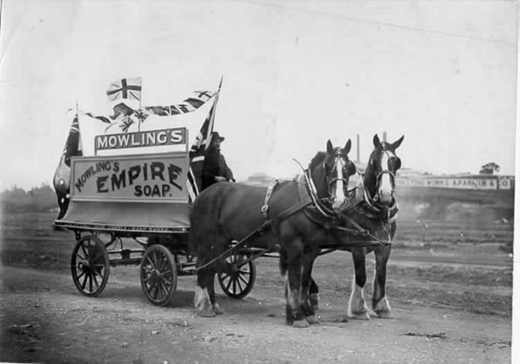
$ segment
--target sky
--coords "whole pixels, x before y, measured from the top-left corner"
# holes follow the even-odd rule
[[[301,171],[293,158],[306,165],[317,151],[324,150],[328,139],[342,147],[350,137],[353,143],[350,159],[356,159],[356,139],[359,134],[361,162],[368,160],[374,134],[386,132],[390,143],[404,135],[405,139],[398,151],[403,167],[434,173],[477,173],[485,163],[494,162],[501,166],[501,175],[515,174],[518,5],[516,1],[264,1],[40,1],[4,0],[2,4],[0,46],[0,189],[15,185],[28,189],[52,181],[76,108],[104,116],[112,113],[106,95],[107,86],[114,80],[127,77],[143,77],[142,105],[168,105],[178,103],[197,90],[216,90],[223,77],[214,128],[227,138],[221,148],[238,181],[254,173],[263,172],[278,178],[289,178]],[[190,136],[196,134],[208,112],[202,108],[189,118]],[[172,127],[185,122],[172,118]]]

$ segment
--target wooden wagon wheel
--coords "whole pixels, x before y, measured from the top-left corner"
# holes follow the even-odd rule
[[[236,253],[229,256],[226,260],[226,267],[218,275],[218,280],[221,288],[229,297],[239,299],[247,296],[253,288],[256,277],[256,265],[253,260],[243,263],[248,257],[244,254]]]
[[[95,236],[91,235],[86,235],[78,240],[74,247],[71,258],[71,271],[74,284],[81,293],[87,296],[98,296],[104,289],[108,281],[109,273],[109,257],[105,246],[101,240]]]
[[[175,293],[177,284],[177,266],[171,252],[165,247],[161,245],[152,245],[146,250],[141,262],[140,273],[141,286],[147,299],[155,305],[164,306],[170,303]]]

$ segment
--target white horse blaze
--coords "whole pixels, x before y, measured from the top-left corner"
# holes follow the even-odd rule
[[[335,196],[333,204],[333,208],[338,208],[344,204],[345,200],[343,181],[343,162],[340,158],[336,158],[336,164],[337,178],[336,182]]]
[[[381,180],[379,188],[379,195],[382,202],[392,202],[392,195],[393,189],[392,185],[391,176],[389,173],[382,173]],[[382,157],[381,165],[385,170],[385,167],[388,168],[389,155],[385,152]]]

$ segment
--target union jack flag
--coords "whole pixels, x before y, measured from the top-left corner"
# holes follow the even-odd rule
[[[215,94],[214,102],[190,150],[190,167],[188,173],[187,187],[189,196],[189,202],[192,203],[201,191],[202,181],[202,170],[205,158],[204,154],[210,143],[214,127],[214,122],[217,104],[222,83],[222,79],[218,90]]]
[[[141,101],[142,83],[142,78],[138,77],[136,78],[127,78],[118,80],[111,83],[107,91],[107,96],[110,101],[114,101],[120,98]]]

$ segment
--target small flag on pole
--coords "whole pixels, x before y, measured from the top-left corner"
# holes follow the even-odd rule
[[[127,78],[118,80],[111,83],[107,91],[107,96],[110,101],[115,101],[121,98],[125,99],[141,101],[142,83],[142,78],[138,77],[136,78]]]
[[[80,132],[78,119],[78,115],[76,114],[71,126],[68,137],[57,168],[54,175],[53,183],[58,200],[60,211],[58,217],[60,220],[64,215],[68,206],[68,195],[70,191],[70,172],[71,174],[70,161],[71,157],[76,156],[81,156],[82,152],[80,136]]]

